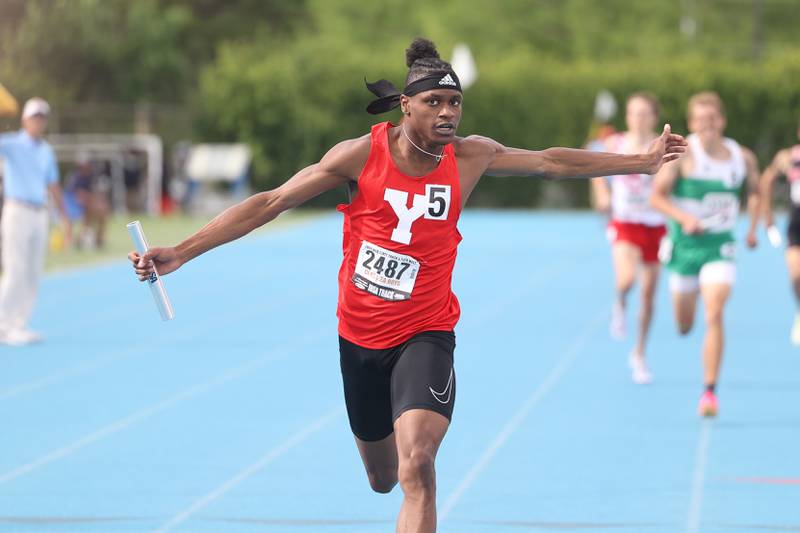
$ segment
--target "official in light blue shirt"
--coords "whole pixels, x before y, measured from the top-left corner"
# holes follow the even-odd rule
[[[58,183],[59,173],[55,155],[53,149],[45,140],[31,136],[24,128],[17,132],[0,135],[0,155],[3,159],[4,170],[3,175],[3,195],[6,200],[13,200],[37,206],[44,206],[47,201],[47,192],[51,185]]]
[[[49,105],[40,98],[31,98],[24,106],[22,116],[22,129],[18,132],[0,135],[0,155],[4,164],[3,204],[0,219],[0,245],[2,249],[2,275],[0,279],[0,344],[20,346],[40,341],[42,336],[28,328],[37,294],[47,248],[49,229],[47,203],[48,193],[52,195],[64,221],[65,239],[69,242],[70,228],[61,192],[56,158],[53,149],[43,138],[50,110]]]

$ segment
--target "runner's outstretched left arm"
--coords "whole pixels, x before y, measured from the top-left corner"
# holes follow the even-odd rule
[[[495,176],[540,176],[548,179],[571,178],[585,178],[623,174],[655,174],[664,163],[677,159],[685,150],[686,142],[682,136],[672,133],[668,123],[664,128],[662,135],[653,141],[649,151],[645,154],[626,155],[567,148],[551,148],[541,151],[532,151],[515,148],[508,148],[498,144],[484,174]]]

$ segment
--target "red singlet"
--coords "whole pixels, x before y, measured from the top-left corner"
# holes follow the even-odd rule
[[[371,132],[371,149],[367,162],[358,179],[358,193],[349,205],[341,205],[337,208],[344,214],[343,243],[344,256],[339,275],[339,297],[338,301],[339,335],[364,348],[381,349],[399,345],[417,333],[430,330],[451,331],[460,317],[459,303],[451,288],[452,273],[461,236],[456,226],[461,210],[459,175],[453,145],[444,146],[444,157],[436,169],[426,176],[412,177],[401,173],[394,163],[388,145],[389,122],[373,125]]]

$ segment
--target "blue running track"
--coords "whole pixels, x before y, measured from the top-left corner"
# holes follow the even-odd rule
[[[336,277],[341,254],[341,219],[334,214],[283,227],[215,250],[165,278],[178,318],[162,324],[148,293],[125,262],[53,275],[44,280],[33,326],[47,334],[47,342],[28,348],[0,348],[0,531],[391,532],[402,494],[378,495],[370,491],[344,415],[336,331]],[[800,350],[788,344],[794,308],[781,252],[765,244],[753,253],[740,246],[739,279],[726,316],[728,339],[719,396],[721,415],[714,421],[702,421],[694,414],[701,389],[700,353],[702,314],[698,315],[696,331],[684,339],[676,335],[666,283],[660,285],[649,356],[656,382],[644,387],[631,384],[626,359],[633,342],[614,342],[607,336],[612,280],[609,249],[600,220],[591,214],[466,211],[459,226],[464,237],[456,267],[455,288],[464,310],[457,332],[458,395],[454,420],[437,459],[440,526],[442,532],[578,531],[681,532],[800,531]],[[634,326],[638,294],[633,295],[627,321]]]

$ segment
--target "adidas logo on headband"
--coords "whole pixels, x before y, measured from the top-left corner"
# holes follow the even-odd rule
[[[455,81],[453,79],[450,74],[448,74],[439,81],[439,85],[446,85],[455,86],[457,85]]]

